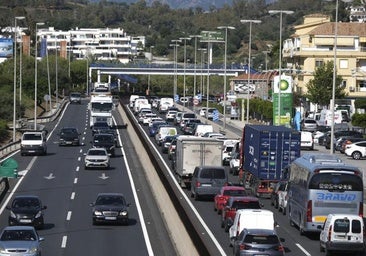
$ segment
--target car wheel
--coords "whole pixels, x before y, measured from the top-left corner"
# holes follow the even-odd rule
[[[97,221],[96,222],[93,218],[92,223],[93,225],[97,225],[98,224]]]
[[[196,192],[194,195],[194,200],[197,201],[198,201],[200,197],[199,196]]]
[[[321,243],[319,249],[320,252],[324,252],[324,249],[321,245]]]
[[[358,151],[356,151],[352,153],[352,158],[356,160],[359,160],[361,157],[361,153]]]
[[[283,208],[282,212],[284,216],[285,214],[286,216],[286,208]]]

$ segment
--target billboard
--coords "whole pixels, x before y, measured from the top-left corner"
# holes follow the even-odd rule
[[[292,111],[293,103],[293,96],[292,92],[293,82],[291,76],[281,75],[281,82],[278,75],[274,77],[273,94],[273,125],[283,125],[289,127],[291,126]]]
[[[13,57],[13,39],[9,38],[0,38],[0,58],[9,58]]]

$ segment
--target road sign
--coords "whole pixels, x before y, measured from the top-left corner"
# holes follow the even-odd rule
[[[196,107],[199,103],[199,100],[198,99],[195,99],[194,98],[193,103]]]
[[[17,178],[18,176],[17,170],[18,166],[18,165],[17,161],[11,158],[8,158],[0,164],[0,177]]]
[[[224,35],[223,31],[202,31],[200,35],[201,35],[200,43],[201,42],[225,42]]]

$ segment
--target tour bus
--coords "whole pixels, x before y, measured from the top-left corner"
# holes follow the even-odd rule
[[[356,167],[344,163],[341,159],[334,155],[328,154],[312,154],[308,153],[298,158],[291,163],[289,171],[289,183],[287,209],[287,213],[291,226],[298,226],[301,234],[308,232],[320,232],[328,214],[332,213],[347,214],[354,214],[363,217],[363,184],[361,171]]]

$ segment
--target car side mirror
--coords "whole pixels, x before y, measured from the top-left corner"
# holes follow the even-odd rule
[[[45,240],[45,238],[43,237],[39,237],[39,241],[41,242]]]
[[[90,203],[89,206],[93,207],[95,204],[96,203]]]

